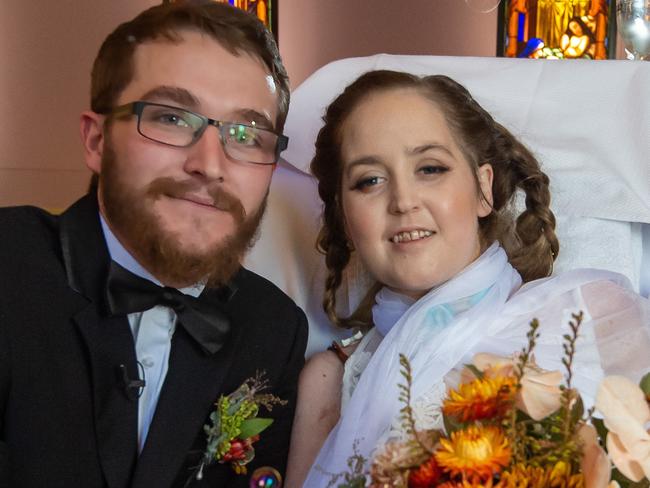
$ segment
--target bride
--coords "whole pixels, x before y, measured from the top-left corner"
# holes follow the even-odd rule
[[[539,318],[541,334],[535,352],[538,365],[547,370],[562,370],[562,338],[572,313],[584,312],[573,381],[589,407],[604,374],[623,374],[637,381],[650,367],[650,304],[634,293],[623,275],[595,270],[578,270],[548,279],[559,249],[550,202],[549,181],[530,152],[482,108],[463,87],[446,76],[421,76],[389,71],[367,72],[345,89],[327,108],[311,168],[319,183],[319,193],[324,203],[323,225],[318,241],[328,268],[324,307],[333,323],[365,332],[360,342],[347,347],[337,346],[312,358],[302,372],[287,475],[287,487],[326,487],[334,474],[346,471],[348,459],[356,452],[368,459],[385,440],[399,435],[399,354],[408,357],[412,370],[417,428],[442,428],[438,406],[461,367],[480,351],[508,356],[524,347],[530,319]],[[376,282],[351,317],[341,318],[336,314],[336,293],[353,253]],[[525,210],[514,218],[514,198],[519,191],[525,198]]]

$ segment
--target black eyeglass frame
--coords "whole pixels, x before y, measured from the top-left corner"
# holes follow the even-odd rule
[[[137,115],[137,129],[139,134],[149,140],[172,147],[190,147],[198,141],[210,124],[218,130],[221,142],[225,151],[227,146],[224,140],[224,129],[230,125],[241,126],[274,134],[277,138],[274,159],[272,162],[257,162],[245,160],[235,159],[253,164],[266,165],[272,165],[277,164],[281,152],[285,150],[288,146],[289,138],[272,130],[237,122],[223,121],[212,119],[200,114],[184,108],[175,106],[140,100],[121,105],[114,108],[109,112],[108,116],[114,116],[118,118],[133,115]],[[187,112],[203,121],[201,128],[194,132],[192,140],[188,144],[182,145],[173,144],[149,137],[142,132],[140,127],[143,109],[148,106],[152,106]]]

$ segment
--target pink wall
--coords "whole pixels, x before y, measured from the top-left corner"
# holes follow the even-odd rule
[[[88,106],[90,66],[103,38],[119,23],[161,0],[69,0],[45,1],[3,0],[0,18],[0,146],[0,205],[33,204],[55,209],[66,207],[84,193],[90,174],[85,168],[78,133],[78,115]],[[339,58],[383,53],[493,56],[496,48],[496,12],[481,14],[469,8],[464,0],[278,0],[280,4],[279,27],[280,48],[294,88],[319,66]],[[467,0],[479,4],[488,0]]]
[[[316,69],[331,61],[345,57],[365,56],[378,53],[401,54],[424,54],[474,56],[494,56],[496,51],[497,10],[487,14],[471,9],[464,0],[374,0],[370,1],[350,0],[279,0],[279,45],[294,88]]]
[[[156,0],[66,0],[44,1],[3,0],[0,18],[0,140],[0,205],[33,204],[50,208],[63,208],[83,193],[90,175],[84,166],[78,132],[79,113],[89,105],[89,76],[92,62],[102,40],[117,24],[131,17],[139,11],[156,3]]]

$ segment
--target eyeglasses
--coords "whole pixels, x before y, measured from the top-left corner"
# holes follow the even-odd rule
[[[142,101],[136,101],[114,108],[111,112],[112,116],[121,117],[134,115],[138,117],[137,130],[143,137],[167,145],[177,147],[189,147],[198,141],[208,126],[212,125],[218,129],[225,153],[233,159],[259,164],[275,164],[281,152],[287,148],[288,137],[263,128],[240,123],[215,120],[181,108],[160,104]]]

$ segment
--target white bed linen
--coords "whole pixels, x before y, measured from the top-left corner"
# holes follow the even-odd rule
[[[620,272],[629,278],[634,289],[650,291],[650,155],[650,96],[646,96],[650,82],[650,63],[623,61],[561,61],[458,57],[377,55],[332,62],[314,73],[293,92],[285,132],[290,138],[288,150],[283,153],[284,161],[274,175],[269,204],[260,239],[246,262],[249,267],[279,285],[306,311],[310,324],[308,355],[325,348],[333,338],[346,334],[332,329],[321,309],[324,272],[324,261],[315,249],[321,205],[313,178],[308,175],[308,167],[314,152],[314,143],[325,107],[348,84],[364,72],[373,69],[403,70],[419,74],[446,74],[465,85],[490,112],[533,150],[551,179],[552,207],[558,218],[558,232],[561,248],[555,272],[584,267],[595,267]],[[368,278],[356,267],[343,287],[340,303],[343,314],[355,306]]]

